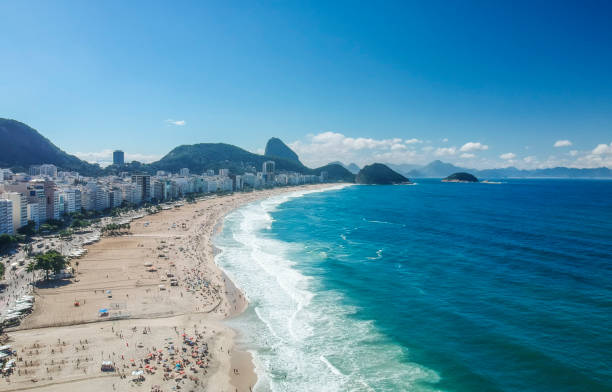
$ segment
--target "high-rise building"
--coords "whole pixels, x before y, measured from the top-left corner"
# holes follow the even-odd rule
[[[132,183],[136,185],[137,188],[140,195],[141,202],[147,202],[151,201],[151,175],[132,175]]]
[[[27,223],[27,202],[26,197],[22,193],[14,192],[7,192],[0,195],[0,198],[10,200],[12,201],[12,216],[13,232],[16,233],[18,229],[26,225]]]
[[[229,176],[229,169],[219,169],[219,176]]]
[[[12,201],[7,199],[0,199],[0,234],[14,234],[12,215],[13,217],[13,208]]]
[[[265,161],[262,168],[263,178],[267,186],[274,182],[275,162],[273,161]]]
[[[181,168],[179,171],[179,175],[182,176],[189,176],[190,170],[189,172],[189,168]]]
[[[113,164],[116,165],[123,165],[124,163],[124,152],[120,150],[115,150],[113,153]]]
[[[36,203],[31,203],[27,204],[27,220],[29,221],[33,221],[35,224],[36,229],[38,229],[40,225],[41,221],[39,213],[39,203],[34,202]]]

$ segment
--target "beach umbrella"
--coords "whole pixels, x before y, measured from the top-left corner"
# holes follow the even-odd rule
[[[108,309],[106,308],[101,308],[99,311],[99,313],[108,313]]]

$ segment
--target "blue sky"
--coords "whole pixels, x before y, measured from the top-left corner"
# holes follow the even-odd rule
[[[129,158],[147,161],[158,158],[177,145],[204,142],[228,142],[255,152],[261,151],[268,137],[276,136],[291,144],[307,164],[315,165],[338,159],[365,164],[376,160],[397,163],[424,163],[437,159],[477,168],[513,165],[521,167],[574,166],[581,167],[612,166],[612,2],[433,2],[303,2],[105,1],[5,1],[0,3],[0,115],[30,124],[63,149],[92,161],[108,161],[111,149],[122,148]]]

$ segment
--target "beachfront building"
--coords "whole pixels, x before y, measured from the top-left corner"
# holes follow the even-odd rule
[[[179,171],[179,175],[184,177],[189,176],[190,171],[189,170],[188,168],[181,168]]]
[[[106,210],[106,209],[110,208],[110,197],[109,192],[107,188],[101,185],[98,185],[96,189],[96,193],[95,210],[100,211]]]
[[[14,192],[4,192],[0,197],[2,199],[6,199],[12,201],[12,218],[13,232],[16,233],[18,229],[26,225],[27,223],[27,201],[26,197],[22,193]]]
[[[251,188],[256,188],[256,183],[257,177],[255,174],[251,173],[246,173],[242,176],[243,186],[247,186]]]
[[[25,196],[28,204],[35,203],[39,204],[37,211],[39,221],[44,223],[47,219],[47,200],[48,200],[49,188],[53,182],[49,181],[40,180],[36,181],[14,181],[3,185],[4,192],[16,192]],[[51,210],[54,206],[54,201],[52,198],[49,203]]]
[[[109,197],[109,204],[110,208],[116,208],[121,206],[123,202],[123,197],[121,189],[117,188],[113,188],[108,191]]]
[[[13,217],[13,208],[12,201],[7,199],[0,199],[0,234],[14,234],[12,215]]]
[[[81,205],[82,209],[87,211],[94,210],[96,205],[96,193],[95,184],[88,184],[81,189]]]
[[[225,169],[219,169],[219,176],[221,177],[225,176],[229,176],[229,171],[230,173],[229,169],[223,168]]]
[[[142,174],[140,175],[132,175],[132,183],[135,184],[140,194],[140,198],[142,202],[147,202],[151,201],[152,196],[151,191],[151,176]]]
[[[68,214],[76,212],[81,210],[81,193],[79,189],[73,188],[62,188],[58,190],[59,200],[59,208],[61,214]]]
[[[234,188],[236,191],[240,191],[242,190],[244,185],[243,183],[243,179],[241,175],[236,175],[234,179]]]
[[[38,229],[41,223],[41,216],[39,213],[39,203],[28,203],[27,206],[27,220],[29,221],[33,221],[35,224],[36,229]]]

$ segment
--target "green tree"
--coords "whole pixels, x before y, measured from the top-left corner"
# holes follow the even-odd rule
[[[28,236],[33,236],[36,232],[36,225],[34,221],[30,220],[29,220],[26,225],[18,229],[18,233],[21,234]]]
[[[5,266],[4,264],[0,262],[0,279],[3,279],[4,277],[5,270]]]
[[[47,281],[51,271],[58,273],[68,265],[67,259],[58,252],[54,250],[49,251],[35,256],[35,262],[28,264],[28,271],[33,270],[38,270],[45,271]]]

